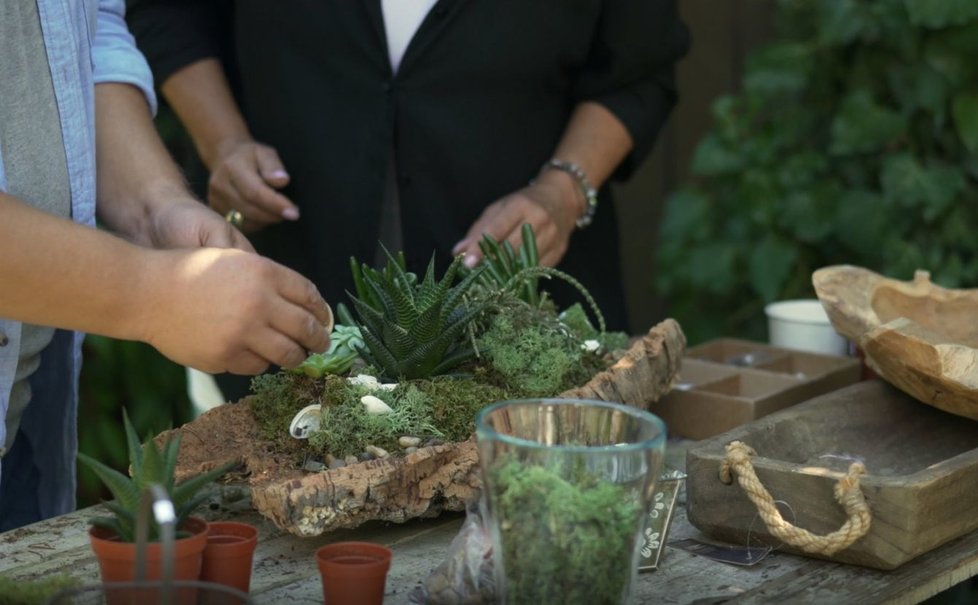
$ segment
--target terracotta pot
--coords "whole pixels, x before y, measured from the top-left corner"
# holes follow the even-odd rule
[[[388,548],[376,544],[364,542],[339,542],[324,546],[316,551],[316,557],[322,580],[325,605],[382,605],[385,591],[386,577],[390,564],[392,553]]]
[[[248,593],[250,589],[253,556],[257,543],[258,530],[253,525],[237,522],[211,522],[209,526],[206,547],[203,552],[203,563],[200,577],[202,581],[220,584]]]
[[[89,531],[91,545],[99,564],[103,583],[132,582],[135,578],[136,544],[121,541],[111,531],[98,527],[92,527]],[[189,537],[178,539],[174,542],[174,553],[173,580],[199,580],[203,551],[207,542],[208,523],[202,519],[191,517],[184,522],[180,529],[191,534]],[[146,580],[160,580],[162,546],[158,543],[151,543],[146,546]],[[196,599],[196,589],[181,589],[176,597],[179,604],[193,604]],[[106,598],[111,603],[127,603],[131,600],[126,594],[118,593]],[[140,596],[140,603],[146,602],[145,596]]]

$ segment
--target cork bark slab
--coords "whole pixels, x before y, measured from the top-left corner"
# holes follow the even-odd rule
[[[887,278],[865,269],[852,266],[834,266],[818,270],[813,275],[815,290],[837,331],[859,345],[864,352],[867,364],[884,379],[922,402],[957,415],[978,420],[978,289],[946,289],[931,283],[927,271],[918,271],[912,281],[905,282]]]
[[[282,529],[299,536],[313,536],[341,528],[352,528],[373,520],[401,522],[414,518],[436,516],[443,511],[460,510],[477,495],[481,484],[475,439],[422,448],[405,457],[373,460],[313,474],[295,469],[295,456],[274,453],[269,443],[261,435],[249,405],[238,404],[213,408],[189,424],[174,430],[182,435],[177,480],[234,460],[243,464],[243,476],[251,486],[253,506]],[[635,341],[623,357],[583,386],[563,393],[559,397],[615,401],[646,409],[670,389],[685,349],[686,339],[678,323],[668,318],[650,329],[646,335]]]

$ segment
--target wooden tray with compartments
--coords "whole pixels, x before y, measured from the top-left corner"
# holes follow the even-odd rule
[[[682,361],[678,379],[669,393],[650,407],[650,411],[662,418],[666,423],[670,434],[693,439],[704,439],[818,395],[850,385],[860,379],[861,365],[857,359],[794,351],[745,340],[731,339],[717,339],[689,349]]]

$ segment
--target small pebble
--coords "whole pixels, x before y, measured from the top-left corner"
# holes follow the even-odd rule
[[[407,454],[411,454],[417,451],[419,447],[413,446],[408,447],[404,448],[404,453]]]
[[[393,410],[387,403],[375,396],[371,395],[366,395],[361,398],[361,402],[365,408],[368,415],[383,415],[391,413]]]
[[[333,461],[337,458],[331,454],[326,454],[324,458],[324,463],[328,466],[332,465]]]
[[[364,451],[366,452],[362,452],[358,455],[358,459],[361,461],[369,461],[374,459],[374,457],[371,453]]]
[[[322,462],[314,460],[308,460],[302,465],[302,470],[309,472],[320,472],[324,470],[325,466]]]
[[[417,437],[409,436],[403,436],[399,438],[398,443],[401,447],[405,448],[412,447],[416,447],[421,444],[421,439]]]
[[[332,461],[328,463],[328,467],[331,469],[341,468],[346,466],[346,462],[344,459],[336,458],[334,457]]]
[[[347,380],[350,384],[364,386],[370,390],[374,390],[379,386],[379,382],[376,377],[365,374],[359,374],[356,376],[351,378],[347,378]]]
[[[379,459],[380,459],[389,457],[389,453],[382,448],[372,445],[367,445],[364,450]]]
[[[437,438],[432,438],[425,442],[424,446],[427,447],[435,446],[444,444],[444,440]]]
[[[347,455],[344,460],[348,466],[349,465],[355,464],[360,461],[359,460],[356,456],[352,455]]]

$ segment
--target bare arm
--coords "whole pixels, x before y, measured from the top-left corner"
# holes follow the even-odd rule
[[[487,208],[455,247],[453,253],[466,255],[466,263],[472,267],[481,257],[478,243],[485,232],[498,241],[507,239],[516,247],[521,242],[520,231],[523,222],[533,225],[542,265],[555,266],[566,252],[576,221],[585,211],[586,201],[574,177],[560,170],[546,170],[530,185],[495,202]],[[575,110],[552,157],[580,166],[596,190],[604,183],[633,146],[632,138],[622,123],[606,107],[594,102],[582,102]]]
[[[180,173],[156,132],[143,96],[136,88],[125,84],[106,84],[96,85],[96,129],[98,180],[98,216],[108,228],[138,244],[156,248],[198,246],[236,247],[248,251],[254,250],[244,237],[219,216],[191,196]]]
[[[288,185],[289,177],[275,150],[254,140],[232,95],[221,65],[216,59],[208,58],[191,64],[177,71],[163,82],[161,90],[189,133],[204,163],[211,172],[207,201],[222,215],[232,209],[240,211],[246,219],[245,228],[251,230],[286,219],[298,220],[298,208],[286,197],[276,190]]]
[[[9,195],[0,194],[0,317],[148,342],[175,361],[211,372],[258,373],[270,363],[288,366],[300,363],[308,350],[321,351],[329,344],[323,324],[329,319],[326,305],[313,284],[293,271],[246,251],[203,246],[232,246],[241,235],[183,190],[179,175],[155,134],[143,96],[135,89],[123,84],[100,84],[96,92],[100,207],[103,221],[134,242],[177,249],[154,250],[28,207]]]

